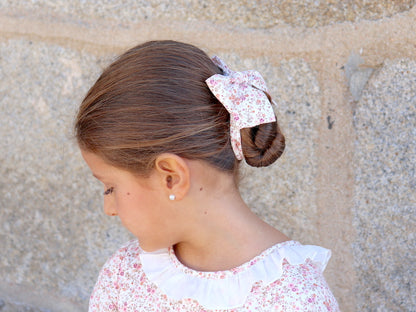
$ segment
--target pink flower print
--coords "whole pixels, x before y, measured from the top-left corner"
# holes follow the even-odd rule
[[[310,303],[314,303],[316,298],[316,294],[314,294],[309,298],[308,299],[309,304]]]
[[[245,83],[241,83],[239,86],[240,89],[243,90],[247,89],[247,84]]]
[[[326,307],[328,311],[333,311],[331,304],[327,301],[323,302],[323,303]]]
[[[124,311],[129,312],[148,311],[171,312],[176,311],[180,312],[191,311],[199,312],[208,311],[194,299],[172,300],[169,296],[152,283],[142,270],[138,255],[132,252],[127,260],[121,267],[117,257],[108,267],[103,269],[103,280],[94,291],[90,303],[91,312],[108,311]],[[322,284],[324,278],[316,279],[316,274],[320,272],[311,261],[298,265],[293,265],[284,259],[282,269],[282,276],[269,284],[265,284],[259,280],[253,284],[244,304],[241,308],[219,309],[214,311],[244,312],[251,311],[303,311],[308,310],[334,312],[339,311],[335,300],[325,284]],[[257,262],[261,261],[268,255],[263,255],[251,260],[245,264],[229,271],[211,272],[201,272],[190,270],[185,272],[202,280],[214,278],[227,279],[233,273],[248,270]],[[237,294],[227,292],[223,295],[234,296]],[[124,276],[119,275],[118,272],[123,272]],[[109,274],[104,276],[106,269]],[[134,266],[135,260],[138,265]],[[134,269],[139,266],[140,270]],[[179,264],[175,262],[175,267]]]
[[[230,98],[231,101],[236,102],[237,100],[236,96],[234,95],[236,94],[230,94],[229,98]]]

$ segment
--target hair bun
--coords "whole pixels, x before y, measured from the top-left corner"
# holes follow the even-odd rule
[[[255,167],[265,167],[275,162],[283,153],[285,146],[285,139],[278,126],[277,121],[264,124],[250,128],[245,128],[241,129],[241,134],[242,148],[245,160],[248,165]]]

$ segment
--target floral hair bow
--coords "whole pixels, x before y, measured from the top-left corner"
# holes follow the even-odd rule
[[[241,141],[240,129],[245,128],[250,128],[258,125],[275,121],[276,119],[271,103],[272,101],[267,89],[266,84],[259,72],[252,70],[240,72],[233,72],[219,57],[214,56],[212,60],[218,67],[222,69],[224,74],[215,74],[206,80],[207,85],[216,98],[221,102],[230,114],[230,132],[232,148],[238,160],[243,160],[243,155]]]

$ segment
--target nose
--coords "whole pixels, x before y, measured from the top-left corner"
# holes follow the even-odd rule
[[[103,202],[104,209],[104,213],[108,215],[109,216],[116,216],[117,214],[116,205],[115,207],[114,200],[111,198],[104,198],[104,204]]]

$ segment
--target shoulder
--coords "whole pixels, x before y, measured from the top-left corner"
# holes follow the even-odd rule
[[[115,252],[111,258],[119,258],[123,260],[128,259],[133,257],[133,258],[137,257],[141,252],[142,254],[142,250],[137,239],[132,240],[127,242],[123,245]]]
[[[130,268],[140,268],[140,256],[139,258],[140,248],[137,240],[134,240],[127,243],[117,250],[106,262],[102,268],[90,298],[89,307],[89,312],[110,312],[117,311],[116,307],[119,300],[120,285],[124,284],[124,280],[128,274]]]
[[[132,268],[136,269],[141,268],[139,253],[140,253],[140,248],[136,239],[125,244],[121,247],[109,258],[107,260],[101,269],[98,278],[95,288],[96,289],[100,287],[105,287],[109,289],[116,286],[125,275],[125,272]]]
[[[281,272],[279,277],[265,287],[265,296],[262,303],[263,306],[282,307],[287,307],[282,311],[339,311],[338,305],[323,275],[323,272],[328,262],[331,255],[329,250],[318,246],[306,245],[302,245],[296,242],[290,242],[280,247],[277,251]]]
[[[122,245],[113,255],[113,256],[117,256],[136,255],[140,253],[141,253],[141,249],[139,243],[137,239],[133,239],[133,240],[127,242]]]
[[[116,273],[120,271],[124,267],[132,265],[135,263],[140,264],[140,259],[139,254],[140,256],[141,250],[139,244],[137,240],[133,240],[128,242],[123,245],[115,252],[112,255],[105,263],[101,270],[101,274]]]

